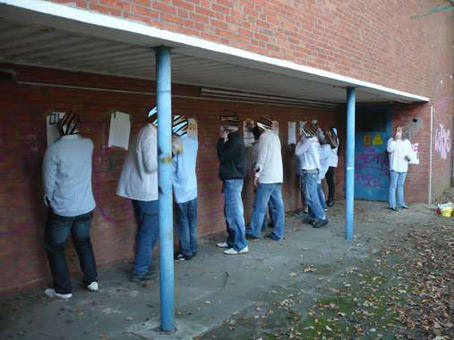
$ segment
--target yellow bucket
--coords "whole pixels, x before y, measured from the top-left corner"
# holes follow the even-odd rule
[[[454,209],[450,207],[446,207],[442,209],[442,216],[445,217],[451,217],[451,215],[453,210]]]

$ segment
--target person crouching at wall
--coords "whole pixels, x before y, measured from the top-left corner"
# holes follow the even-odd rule
[[[284,204],[282,198],[283,168],[281,150],[281,144],[278,136],[272,132],[272,120],[266,117],[262,117],[258,120],[257,125],[262,132],[259,138],[257,161],[255,167],[255,176],[254,183],[256,190],[253,206],[253,211],[251,219],[251,228],[247,238],[252,239],[259,239],[261,232],[264,218],[269,201],[273,209],[272,218],[274,221],[274,229],[272,233],[266,237],[276,241],[282,240],[284,232]]]
[[[219,172],[219,176],[223,183],[224,205],[224,213],[226,222],[228,237],[226,242],[218,243],[217,246],[221,248],[228,248],[223,253],[230,255],[244,254],[249,252],[248,245],[245,233],[244,208],[241,196],[244,180],[247,174],[247,161],[246,150],[243,139],[239,131],[239,117],[236,115],[225,115],[221,117],[220,137],[217,142],[217,156],[220,163]]]
[[[151,265],[153,249],[159,239],[158,198],[158,166],[157,143],[157,128],[153,123],[157,124],[157,111],[155,107],[149,113],[147,117],[147,123],[134,138],[129,147],[127,156],[123,166],[116,194],[122,197],[132,200],[133,207],[137,224],[137,230],[135,244],[135,254],[133,262],[133,268],[131,276],[131,281],[136,282],[151,279],[150,265]]]
[[[406,176],[408,169],[408,164],[411,160],[412,154],[411,144],[409,140],[403,138],[403,127],[399,124],[395,130],[395,135],[388,140],[387,149],[390,159],[390,177],[389,200],[389,209],[397,212],[399,208],[407,209],[410,208],[406,205],[404,197],[404,187]],[[396,188],[397,190],[397,206],[396,203]]]
[[[67,113],[57,124],[61,138],[47,149],[44,157],[43,166],[44,201],[49,210],[45,233],[45,242],[47,254],[53,278],[53,287],[45,290],[46,296],[67,299],[72,298],[72,290],[70,274],[68,270],[64,249],[68,237],[71,232],[73,244],[77,252],[81,269],[83,273],[83,285],[90,291],[98,291],[96,263],[90,239],[90,230],[95,202],[92,190],[92,165],[93,143],[90,139],[79,136],[79,116],[74,113]]]
[[[176,222],[179,239],[179,250],[175,257],[175,260],[183,261],[192,259],[197,253],[197,211],[198,201],[196,167],[198,147],[198,141],[188,135],[188,122],[185,116],[175,115],[172,128],[173,136],[173,189],[175,202]]]

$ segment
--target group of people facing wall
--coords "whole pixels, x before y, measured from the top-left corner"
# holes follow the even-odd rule
[[[78,256],[83,276],[83,284],[90,292],[99,290],[95,258],[90,239],[90,226],[96,204],[93,196],[91,179],[92,169],[93,142],[79,134],[80,119],[76,113],[68,113],[56,123],[62,137],[47,149],[43,163],[44,202],[49,209],[45,233],[46,250],[53,278],[53,287],[45,290],[46,296],[67,299],[72,297],[71,280],[64,252],[64,248],[70,233]],[[248,171],[246,148],[239,130],[240,120],[237,114],[220,116],[220,135],[216,146],[219,163],[219,177],[223,183],[224,211],[228,237],[225,241],[217,244],[228,256],[249,253],[248,241],[261,238],[267,207],[270,212],[273,228],[272,232],[264,237],[279,242],[284,237],[285,211],[282,197],[283,167],[280,139],[272,130],[272,120],[268,117],[261,117],[250,127],[256,138],[254,158],[252,162],[255,192],[250,228],[246,231],[242,198],[243,183]],[[133,282],[151,279],[150,267],[154,247],[159,239],[158,196],[158,180],[157,111],[155,107],[147,114],[147,123],[131,141],[118,184],[117,195],[131,200],[137,224],[133,265],[131,276]],[[301,180],[301,195],[304,213],[303,222],[311,224],[315,229],[328,225],[327,207],[334,205],[334,171],[338,163],[339,139],[335,127],[323,132],[315,122],[303,125],[301,137],[294,148]],[[179,239],[179,248],[175,255],[175,260],[183,261],[191,259],[197,255],[197,209],[198,201],[196,169],[198,146],[197,140],[188,135],[188,121],[185,116],[174,115],[172,129],[172,148],[173,182],[176,222]],[[411,153],[411,146],[408,140],[402,139],[402,127],[398,126],[395,134],[388,142],[391,174],[390,197],[390,209],[408,208],[404,201],[403,187]],[[329,195],[327,201],[320,183],[326,177]],[[394,200],[397,187],[397,206]]]

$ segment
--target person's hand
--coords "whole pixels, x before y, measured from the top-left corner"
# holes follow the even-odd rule
[[[224,141],[225,143],[228,139],[228,133],[221,125],[220,130],[220,138],[224,139]]]
[[[254,177],[254,186],[256,187],[258,184],[259,177]]]
[[[408,162],[410,162],[411,158],[409,156],[405,156],[405,160]]]
[[[402,137],[402,133],[401,131],[397,131],[395,134],[394,139],[397,140],[401,139]]]

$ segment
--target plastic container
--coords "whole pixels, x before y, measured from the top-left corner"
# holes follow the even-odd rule
[[[451,207],[444,207],[441,211],[443,217],[451,217],[453,210],[453,208]]]

